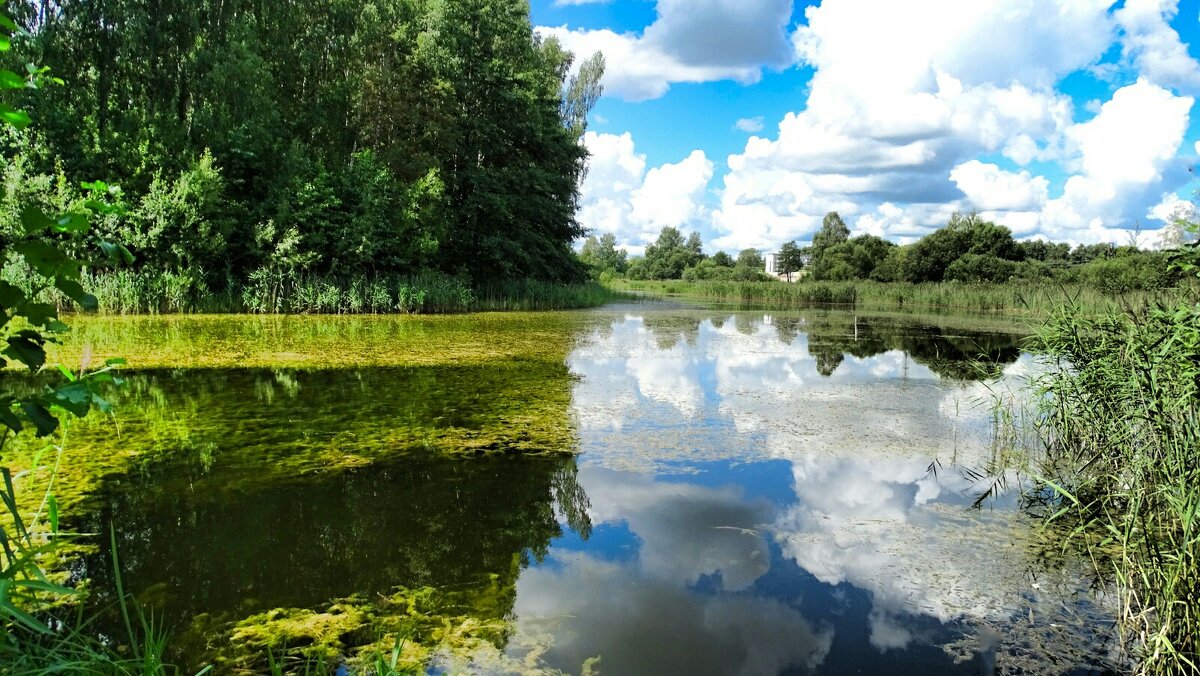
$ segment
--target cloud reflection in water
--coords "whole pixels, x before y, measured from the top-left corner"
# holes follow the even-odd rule
[[[599,654],[604,673],[778,673],[788,667],[846,668],[831,657],[839,630],[824,616],[802,614],[802,576],[823,586],[827,604],[847,585],[871,598],[860,632],[879,655],[945,640],[964,623],[998,627],[1035,607],[1039,593],[1031,589],[1027,526],[1008,504],[980,512],[968,510],[977,480],[954,470],[954,466],[980,467],[990,459],[988,387],[968,380],[962,353],[977,343],[1006,387],[1028,371],[1031,362],[1002,338],[939,337],[933,345],[922,344],[923,330],[861,321],[836,325],[794,317],[660,318],[627,316],[582,342],[569,359],[570,369],[581,377],[572,399],[583,450],[580,479],[590,498],[593,524],[625,527],[636,542],[636,557],[616,562],[591,549],[553,551],[551,564],[524,572],[519,584],[516,612],[523,637],[553,637],[545,659],[567,669]],[[751,492],[729,468],[758,462],[790,466],[790,494],[771,503],[745,497]],[[791,590],[781,594],[778,579],[765,586],[766,577],[795,576]],[[930,639],[928,623],[958,626]],[[928,470],[935,459],[946,469],[935,475]]]

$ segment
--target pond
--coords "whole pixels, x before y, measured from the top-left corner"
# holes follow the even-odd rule
[[[328,665],[401,644],[403,657],[435,673],[749,674],[936,673],[1106,673],[1113,648],[1112,616],[1083,563],[1064,556],[1021,509],[1020,479],[1010,474],[988,475],[997,464],[991,403],[1015,390],[1037,362],[1020,350],[1021,331],[948,318],[922,319],[809,311],[764,314],[644,303],[584,312],[439,318],[201,317],[80,319],[76,340],[59,355],[67,363],[119,354],[130,358],[129,386],[114,395],[116,418],[87,420],[72,426],[58,488],[71,529],[97,535],[69,567],[100,609],[116,599],[111,527],[123,583],[173,634],[171,657],[189,670],[213,663],[218,673],[262,672],[267,649]]]

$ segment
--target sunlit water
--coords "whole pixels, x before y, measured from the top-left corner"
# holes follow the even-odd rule
[[[615,674],[940,673],[1103,673],[1111,646],[1111,613],[1088,587],[1087,567],[1041,542],[1036,522],[1021,514],[1017,476],[977,508],[972,506],[994,483],[991,402],[1018,387],[1035,362],[1020,352],[1016,335],[932,328],[908,321],[823,313],[755,314],[631,308],[578,314],[554,329],[570,333],[560,356],[458,365],[451,363],[351,368],[154,370],[139,374],[124,397],[120,434],[99,424],[80,432],[80,448],[137,450],[86,481],[73,523],[80,531],[103,532],[113,523],[125,582],[177,630],[179,660],[201,665],[215,636],[247,617],[276,608],[323,609],[336,599],[381,597],[400,587],[465,591],[489,600],[460,612],[510,626],[480,648],[443,654],[431,668],[485,672],[535,670]],[[111,598],[112,566],[107,546],[73,564],[77,579],[94,578],[97,599]],[[576,452],[578,457],[518,457],[511,449]],[[374,636],[342,637],[347,649]]]

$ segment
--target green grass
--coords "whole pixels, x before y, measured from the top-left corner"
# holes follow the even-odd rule
[[[670,281],[631,281],[619,280],[610,285],[613,290],[653,296],[675,297],[774,309],[789,309],[819,306],[841,307],[865,310],[943,311],[1045,316],[1067,303],[1094,313],[1118,310],[1128,306],[1144,306],[1157,300],[1177,298],[1181,293],[1177,290],[1127,292],[1123,294],[1109,294],[1088,286],[1020,283],[1006,284],[969,284],[950,282],[925,284],[883,283],[866,281],[832,282],[804,281],[790,284],[782,282]]]
[[[560,310],[595,307],[630,296],[595,282],[563,284],[532,280],[507,280],[474,286],[461,278],[434,272],[413,275],[352,278],[309,276],[291,280],[261,272],[244,283],[229,278],[216,285],[195,274],[122,269],[83,275],[83,289],[96,296],[102,314],[219,314],[242,313],[273,314],[452,314],[487,311]],[[26,290],[32,286],[28,271],[9,266],[0,277]],[[43,301],[56,303],[63,311],[74,307],[67,299],[53,291]]]
[[[1041,446],[1033,455],[1041,489],[1029,499],[1061,536],[1063,548],[1083,551],[1117,592],[1123,641],[1140,674],[1200,673],[1200,304],[1191,300],[1093,317],[1077,305],[1061,309],[1048,319],[1033,345],[1053,361],[1048,373],[1037,378],[1036,415],[1032,417]]]

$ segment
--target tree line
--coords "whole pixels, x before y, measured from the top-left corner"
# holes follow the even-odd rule
[[[765,260],[757,249],[744,249],[735,258],[722,250],[711,256],[704,254],[702,239],[695,231],[686,237],[676,228],[664,226],[655,242],[647,247],[644,256],[630,258],[625,250],[617,248],[616,237],[608,232],[598,238],[594,235],[589,236],[582,247],[580,258],[595,278],[605,281],[621,277],[637,280],[658,280],[681,279],[692,281],[715,279],[745,281],[760,281],[771,279],[764,272]]]
[[[850,229],[836,211],[826,215],[807,247],[793,241],[783,244],[776,255],[777,272],[789,279],[799,275],[815,281],[872,280],[882,282],[926,283],[948,281],[973,283],[1040,282],[1084,283],[1108,291],[1167,288],[1179,283],[1179,271],[1171,266],[1169,252],[1144,250],[1132,245],[1099,244],[1074,246],[1037,240],[1017,241],[1010,230],[973,213],[953,215],[947,224],[912,244],[902,246],[873,235],[851,236]],[[621,276],[639,280],[724,280],[747,281],[766,279],[762,254],[753,248],[740,252],[736,259],[724,252],[705,256],[698,232],[685,237],[676,228],[666,227],[642,257],[627,259],[623,252],[615,253],[615,238],[589,239],[581,257],[596,275]]]
[[[97,224],[99,232],[129,246],[140,274],[182,276],[195,294],[253,284],[279,287],[304,277],[364,278],[437,272],[473,282],[520,279],[573,282],[586,274],[571,245],[585,233],[575,216],[586,152],[581,143],[588,113],[599,96],[604,57],[594,54],[573,70],[574,54],[533,32],[527,2],[507,0],[149,0],[22,0],[8,5],[22,32],[5,58],[13,64],[44,63],[69,86],[28,91],[19,102],[37,122],[33,128],[0,136],[4,189],[0,201],[0,238],[13,239],[20,231],[19,212],[30,203],[61,212],[76,209],[87,197],[74,187],[97,176],[122,187],[126,210]]]

